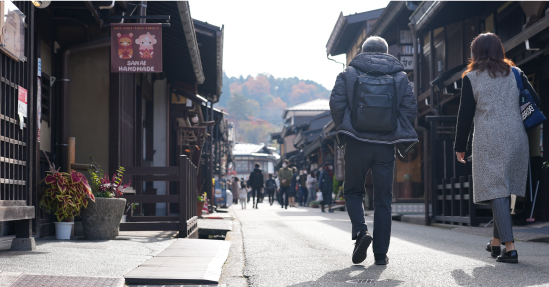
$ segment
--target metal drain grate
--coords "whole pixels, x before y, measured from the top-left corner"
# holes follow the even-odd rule
[[[357,284],[371,283],[375,283],[377,280],[373,279],[352,279],[354,280],[350,280],[346,281],[346,283]]]

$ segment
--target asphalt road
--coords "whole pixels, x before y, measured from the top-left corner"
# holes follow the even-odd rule
[[[231,211],[236,217],[241,227],[244,263],[243,274],[249,286],[463,286],[549,286],[549,243],[517,242],[516,246],[519,254],[519,264],[497,263],[484,248],[490,237],[468,234],[438,227],[429,227],[393,221],[391,245],[388,254],[391,263],[386,266],[377,266],[373,264],[373,254],[370,247],[366,261],[358,265],[352,265],[351,258],[354,243],[351,239],[351,224],[345,212],[323,213],[318,209],[304,207],[281,209],[276,203],[272,207],[263,202],[258,210],[250,209],[241,210],[239,205],[231,207]],[[367,217],[369,228],[373,230],[372,217]],[[363,280],[362,283],[348,283],[349,280]]]

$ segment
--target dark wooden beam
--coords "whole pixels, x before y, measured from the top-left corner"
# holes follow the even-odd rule
[[[103,22],[93,4],[93,1],[84,1],[85,4],[90,11],[93,17],[99,25],[100,26],[102,26]]]

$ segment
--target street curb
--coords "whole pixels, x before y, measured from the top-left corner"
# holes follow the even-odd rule
[[[232,230],[226,233],[225,241],[229,241],[231,245],[227,259],[222,269],[221,276],[219,282],[220,285],[224,284],[227,286],[238,286],[247,287],[248,285],[247,279],[244,275],[245,264],[245,260],[242,230],[240,222],[235,214],[230,208],[228,213],[233,215],[233,223]]]

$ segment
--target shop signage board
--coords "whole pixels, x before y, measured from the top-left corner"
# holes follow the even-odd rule
[[[2,13],[2,17],[0,17],[0,50],[15,60],[20,61],[25,61],[26,59],[24,54],[25,40],[25,22],[26,16],[10,1],[0,1],[0,10]]]
[[[406,71],[412,71],[413,69],[413,56],[411,55],[401,55],[400,58],[400,62],[403,64],[405,72]]]
[[[215,200],[217,204],[226,204],[226,194],[227,182],[225,179],[215,180]]]
[[[162,29],[161,24],[151,24],[129,23],[127,24],[111,24],[111,72],[116,73],[137,73],[148,72],[155,73],[162,72]]]
[[[23,129],[24,122],[24,118],[28,117],[27,116],[27,90],[20,86],[18,88],[18,112],[20,123],[20,128]]]
[[[336,180],[340,181],[344,181],[345,175],[345,165],[344,158],[345,148],[340,148],[336,143],[335,158],[335,170]]]
[[[41,130],[40,132],[41,124],[41,78],[37,78],[37,142],[40,143],[41,139]]]

